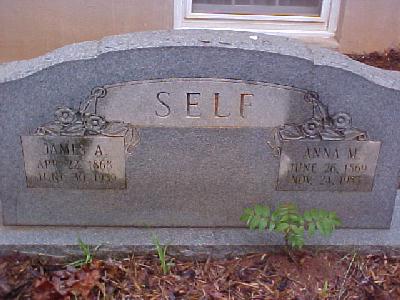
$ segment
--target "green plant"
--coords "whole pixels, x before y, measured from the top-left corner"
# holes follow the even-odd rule
[[[325,280],[324,283],[323,287],[320,290],[320,297],[322,297],[324,299],[328,298],[330,293],[329,294],[330,289],[329,288],[329,284],[328,280]]]
[[[304,215],[300,214],[296,205],[291,203],[286,204],[281,204],[273,211],[267,206],[257,204],[253,207],[245,208],[244,212],[240,219],[247,224],[250,229],[258,229],[261,231],[266,230],[278,232],[284,234],[286,246],[290,246],[293,248],[301,248],[304,244],[304,235],[306,230],[308,231],[308,235],[311,236],[318,230],[323,236],[329,236],[341,223],[335,212],[332,212],[321,209],[313,209],[304,212]]]
[[[93,255],[91,252],[90,247],[89,245],[84,243],[79,237],[78,239],[79,247],[82,252],[84,258],[77,260],[69,264],[70,265],[76,267],[81,267],[84,265],[92,263],[93,259]],[[97,248],[96,246],[95,251]]]
[[[167,259],[167,250],[168,246],[167,245],[163,246],[161,245],[159,240],[157,236],[153,236],[152,241],[153,239],[153,244],[155,245],[160,264],[164,275],[165,275],[169,274],[170,270],[171,267],[175,265],[174,264],[173,262],[168,262]]]

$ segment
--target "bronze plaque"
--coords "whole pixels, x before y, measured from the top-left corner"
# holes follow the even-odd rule
[[[331,191],[354,192],[367,192],[372,190],[374,178],[381,142],[373,141],[303,141],[285,141],[282,145],[279,175],[277,189],[285,191]]]
[[[124,137],[86,136],[22,136],[21,139],[23,148],[27,185],[30,188],[54,188],[77,189],[122,189],[126,188],[125,170],[125,158]]]
[[[260,127],[269,128],[279,126],[288,122],[301,122],[309,117],[312,108],[309,103],[303,101],[306,91],[291,87],[266,83],[228,79],[208,78],[170,78],[168,79],[161,79],[127,82],[104,86],[103,93],[96,103],[97,107],[97,112],[108,120],[119,120],[140,127],[181,127],[185,128],[202,127],[234,127]]]

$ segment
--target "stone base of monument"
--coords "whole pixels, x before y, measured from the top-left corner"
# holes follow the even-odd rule
[[[63,257],[73,256],[82,254],[78,244],[78,237],[86,243],[98,248],[97,255],[102,257],[124,255],[131,253],[146,253],[155,249],[152,237],[157,236],[162,244],[169,244],[169,253],[174,256],[187,257],[195,256],[200,257],[208,256],[219,257],[257,252],[281,250],[284,242],[281,236],[251,231],[245,228],[147,228],[74,227],[0,227],[0,254],[7,254],[14,251],[18,251],[22,253],[51,255]],[[307,239],[305,248],[329,249],[343,251],[377,252],[382,251],[388,252],[400,249],[400,193],[398,193],[391,228],[387,229],[337,229],[330,238],[324,238],[318,235]]]

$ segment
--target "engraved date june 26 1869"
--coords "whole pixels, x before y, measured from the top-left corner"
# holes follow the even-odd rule
[[[281,160],[278,183],[278,190],[325,191],[371,191],[373,186],[373,182],[380,146],[380,142],[372,141],[306,141],[295,141],[285,142],[282,146]]]

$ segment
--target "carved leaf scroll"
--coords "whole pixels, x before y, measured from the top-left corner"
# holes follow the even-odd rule
[[[274,156],[280,156],[281,143],[285,141],[304,140],[339,141],[352,141],[350,140],[363,141],[368,140],[367,132],[359,129],[352,126],[352,120],[349,114],[342,112],[337,113],[333,115],[330,114],[327,106],[320,101],[317,93],[313,92],[309,92],[305,94],[304,100],[312,105],[313,109],[313,113],[311,118],[302,124],[285,124],[275,129],[273,142],[267,142],[273,151]]]
[[[138,129],[131,125],[131,124],[118,121],[107,121],[104,117],[97,114],[97,102],[99,98],[104,98],[107,92],[105,88],[100,87],[92,90],[91,94],[80,106],[79,110],[75,110],[67,107],[61,107],[57,108],[54,114],[54,120],[50,122],[40,126],[36,129],[34,134],[42,136],[46,135],[53,136],[82,136],[99,135],[111,137],[125,137],[125,145],[127,153],[131,153],[140,140]]]

